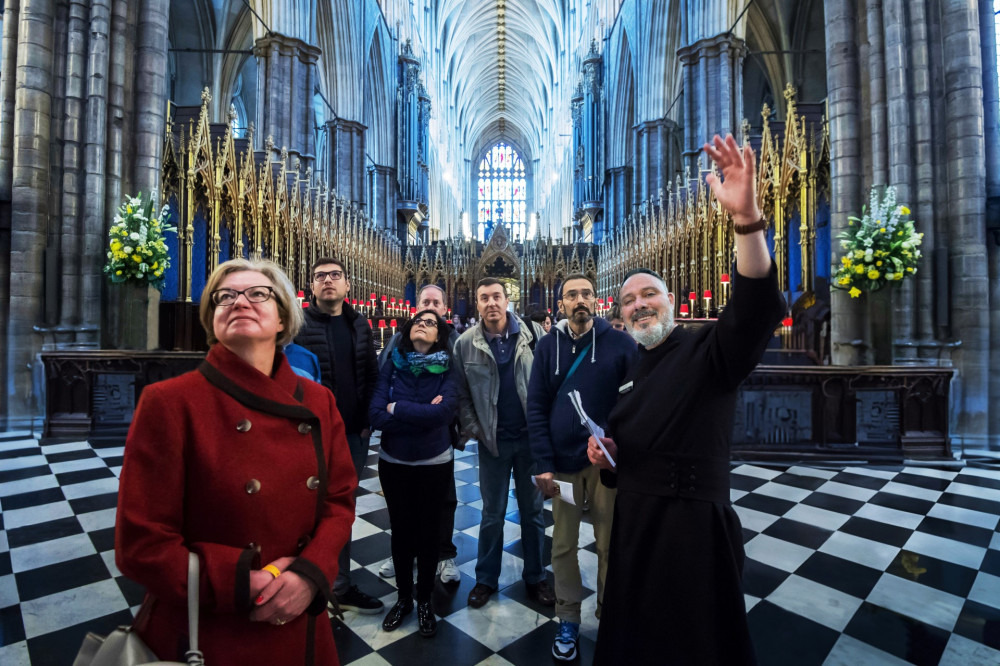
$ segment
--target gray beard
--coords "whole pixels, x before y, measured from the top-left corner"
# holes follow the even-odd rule
[[[629,332],[636,341],[647,349],[655,347],[663,342],[674,326],[674,322],[673,313],[668,309],[663,316],[657,320],[655,324],[644,329],[635,329],[632,323],[627,321],[626,326]]]

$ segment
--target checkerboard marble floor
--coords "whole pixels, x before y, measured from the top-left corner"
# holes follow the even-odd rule
[[[743,523],[747,555],[745,587],[750,623],[761,664],[791,665],[940,664],[967,666],[1000,664],[1000,475],[998,467],[826,466],[735,464],[732,470],[732,501]],[[69,665],[86,631],[106,632],[129,619],[142,599],[142,588],[122,576],[114,566],[113,535],[122,448],[96,448],[85,442],[42,445],[26,433],[0,433],[0,665]],[[477,483],[477,452],[474,445],[456,459],[459,506],[455,525],[462,581],[435,589],[434,606],[442,620],[434,640],[421,639],[413,619],[392,634],[380,630],[381,617],[347,613],[344,623],[332,621],[343,664],[547,664],[556,625],[552,611],[528,600],[520,578],[521,556],[516,502],[509,500],[501,590],[483,609],[470,609],[465,601],[472,586],[481,503]],[[388,517],[376,472],[377,457],[373,450],[361,482],[352,550],[355,582],[390,605],[395,600],[393,581],[380,579],[377,570],[389,551]],[[580,663],[590,663],[597,627],[594,592],[585,600]],[[582,526],[580,559],[586,588],[595,589],[596,561],[591,528]],[[551,511],[545,514],[551,535]]]

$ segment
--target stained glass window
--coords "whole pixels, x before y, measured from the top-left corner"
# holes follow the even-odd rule
[[[527,229],[526,196],[526,179],[524,166],[516,151],[510,146],[502,142],[492,147],[484,156],[479,166],[478,183],[478,199],[477,238],[482,242],[486,242],[498,224],[503,224],[512,241],[525,241]]]

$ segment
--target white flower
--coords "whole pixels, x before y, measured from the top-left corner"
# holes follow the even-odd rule
[[[140,236],[137,232],[133,232],[129,234],[129,238],[132,240],[136,241],[140,240]]]
[[[123,246],[123,251],[127,254],[132,254],[133,250],[134,249],[130,246],[125,246],[124,248]]]

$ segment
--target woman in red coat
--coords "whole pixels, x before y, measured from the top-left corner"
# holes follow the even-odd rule
[[[123,574],[146,587],[147,594],[134,626],[160,659],[181,661],[187,646],[186,582],[188,551],[198,553],[201,562],[199,646],[210,666],[261,664],[339,664],[326,611],[337,569],[337,555],[349,537],[354,516],[353,494],[357,484],[341,420],[332,393],[320,385],[296,376],[280,349],[294,337],[303,320],[291,282],[274,263],[235,260],[224,263],[210,276],[201,300],[200,314],[211,348],[199,370],[144,388],[126,444],[120,483],[116,531],[116,564]]]

